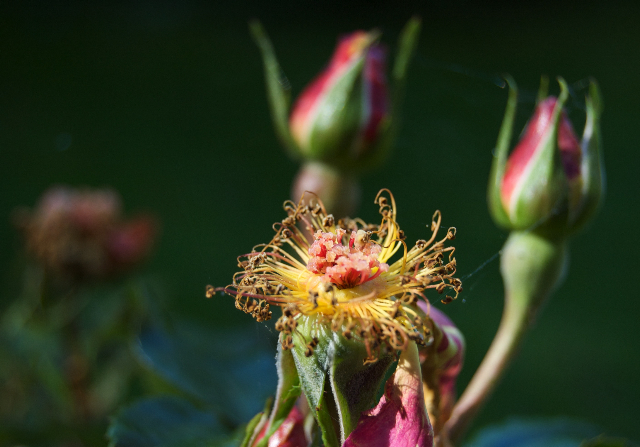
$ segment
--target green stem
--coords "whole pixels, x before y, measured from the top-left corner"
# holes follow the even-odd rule
[[[501,259],[501,271],[505,286],[505,305],[501,322],[497,333],[484,359],[456,405],[444,428],[444,437],[454,445],[460,441],[473,420],[492,393],[517,353],[526,332],[532,325],[539,309],[549,296],[561,282],[566,262],[566,243],[562,240],[552,240],[533,232],[512,232],[503,249]]]

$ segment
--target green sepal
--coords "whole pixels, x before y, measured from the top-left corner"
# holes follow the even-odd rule
[[[591,78],[589,89],[589,93],[586,98],[586,121],[581,144],[582,148],[581,174],[582,182],[582,199],[577,209],[570,214],[570,228],[572,232],[581,228],[598,210],[605,192],[605,170],[602,152],[600,128],[600,118],[603,108],[599,87],[595,80]]]
[[[552,124],[540,143],[541,147],[536,152],[528,163],[531,167],[525,177],[518,182],[525,184],[520,191],[516,192],[518,199],[515,210],[509,210],[511,229],[523,230],[528,229],[537,229],[554,234],[564,233],[568,215],[567,196],[568,186],[562,163],[560,152],[557,147],[557,139],[559,123],[563,107],[569,95],[568,87],[563,78],[557,78],[561,88],[560,94],[554,108],[551,120]]]
[[[490,212],[496,224],[510,230],[511,223],[502,203],[501,194],[502,183],[505,172],[506,162],[511,141],[515,116],[517,105],[518,93],[517,84],[511,76],[505,74],[505,79],[509,87],[509,92],[507,104],[503,120],[496,145],[493,154],[492,166],[489,180],[487,200]]]
[[[365,61],[366,51],[362,56],[351,65],[322,96],[321,102],[317,107],[318,113],[313,118],[309,118],[313,122],[304,156],[309,159],[320,160],[330,164],[345,168],[356,162],[352,149],[353,142],[359,132],[362,103],[362,73]]]
[[[421,26],[421,19],[417,16],[413,16],[407,23],[403,29],[400,36],[398,46],[397,55],[395,59],[392,75],[395,82],[404,82],[410,62],[415,52],[420,34]]]
[[[541,77],[539,90],[538,91],[536,100],[536,104],[538,104],[544,100],[548,97],[549,79],[547,75],[542,75]]]
[[[330,371],[330,381],[339,412],[344,440],[356,427],[362,413],[368,409],[374,404],[377,393],[384,380],[386,372],[395,359],[390,354],[382,357],[376,363],[364,365],[362,355],[366,355],[366,351],[363,346],[362,341],[348,340],[342,336],[334,333],[336,341],[336,349],[333,364]],[[352,355],[359,350],[364,350],[360,356]]]
[[[300,382],[292,353],[288,350],[283,350],[281,345],[278,344],[277,368],[279,381],[274,405],[269,420],[268,430],[265,435],[257,445],[257,447],[266,447],[270,438],[286,419],[291,411],[301,393]]]
[[[261,23],[257,20],[253,20],[249,22],[250,32],[261,53],[263,61],[266,87],[268,95],[268,100],[272,118],[277,135],[291,156],[295,159],[300,159],[299,150],[292,138],[289,129],[288,119],[290,104],[290,84],[279,64],[274,51],[273,46],[268,36]]]
[[[317,421],[322,434],[323,443],[327,447],[332,447],[341,445],[337,434],[335,430],[327,399],[332,399],[330,392],[325,392],[325,388],[328,382],[328,374],[330,359],[328,351],[332,345],[331,341],[327,336],[329,335],[323,326],[318,325],[318,330],[312,335],[317,337],[319,342],[313,355],[309,357],[305,357],[306,343],[310,341],[312,324],[306,324],[311,317],[301,317],[298,321],[298,328],[293,337],[294,346],[292,352],[302,389],[308,401],[310,409]]]
[[[350,340],[341,335],[342,331],[336,332],[332,331],[329,325],[318,321],[316,317],[303,316],[298,321],[298,328],[293,339],[294,345],[293,354],[303,390],[315,415],[323,435],[323,440],[326,446],[339,445],[332,419],[338,418],[341,443],[345,440],[357,424],[362,413],[374,405],[378,392],[384,381],[386,371],[394,360],[392,355],[383,355],[376,363],[364,365],[364,361],[369,356],[362,340],[355,336]],[[314,337],[319,340],[312,356],[305,356],[306,344]]]
[[[245,428],[245,432],[244,437],[241,443],[240,442],[240,447],[249,447],[252,441],[262,428],[267,421],[268,420],[266,412],[260,412],[251,419]]]
[[[421,29],[421,20],[418,16],[414,16],[407,22],[400,35],[397,47],[397,52],[391,74],[393,82],[390,94],[390,109],[387,120],[384,124],[385,128],[380,128],[380,136],[374,150],[372,150],[372,156],[367,159],[360,168],[365,169],[380,165],[386,158],[392,147],[396,137],[401,120],[401,108],[404,97],[406,79],[409,67],[417,48]]]

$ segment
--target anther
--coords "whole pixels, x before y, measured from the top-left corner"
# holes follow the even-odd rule
[[[451,303],[454,299],[453,297],[447,296],[445,298],[440,301],[444,304],[448,304]]]
[[[291,226],[295,225],[295,222],[296,220],[294,216],[290,216],[282,220],[282,224],[286,226]]]

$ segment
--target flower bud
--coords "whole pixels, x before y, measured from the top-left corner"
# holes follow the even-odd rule
[[[356,168],[363,169],[380,162],[390,147],[398,125],[399,109],[408,67],[416,46],[420,29],[420,20],[414,16],[407,24],[401,34],[391,75],[393,82],[390,95],[385,72],[386,50],[377,42],[379,33],[356,31],[340,39],[333,56],[325,70],[317,76],[298,98],[290,114],[290,84],[279,65],[272,45],[260,23],[256,21],[250,22],[250,29],[262,54],[270,109],[276,133],[291,155],[308,161],[322,162],[343,170]]]
[[[358,160],[374,147],[380,134],[384,130],[388,109],[388,98],[385,73],[386,51],[376,42],[378,33],[367,33],[363,31],[356,31],[340,40],[328,66],[303,92],[294,104],[290,119],[291,135],[304,157],[339,164]]]
[[[561,93],[559,97],[547,97],[539,102],[519,142],[507,160],[507,145],[511,135],[517,95],[514,82],[510,81],[511,92],[493,163],[492,175],[489,191],[489,206],[497,223],[512,230],[521,230],[537,227],[551,228],[557,233],[572,232],[592,214],[600,200],[602,189],[602,165],[599,152],[599,96],[596,84],[592,83],[587,101],[587,121],[582,142],[580,143],[563,108],[568,96],[568,89],[564,81],[560,79]]]

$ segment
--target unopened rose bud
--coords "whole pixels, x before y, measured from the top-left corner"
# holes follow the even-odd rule
[[[284,146],[296,157],[308,162],[321,162],[341,170],[362,170],[381,162],[391,145],[398,125],[399,109],[408,66],[415,49],[420,29],[420,19],[412,18],[403,30],[399,41],[397,53],[391,73],[392,85],[388,87],[386,71],[386,49],[378,43],[379,32],[356,31],[340,39],[328,66],[303,90],[290,112],[290,84],[279,65],[272,45],[260,23],[254,20],[250,25],[251,31],[262,53],[269,103],[276,132]]]
[[[599,94],[596,86],[593,82],[587,100],[587,119],[582,144],[578,139],[563,107],[568,97],[568,90],[564,81],[560,79],[561,93],[558,98],[548,97],[540,101],[519,142],[507,160],[508,141],[511,135],[517,95],[514,82],[510,82],[512,89],[494,161],[493,172],[489,188],[489,205],[495,220],[501,225],[512,230],[521,230],[540,227],[551,228],[554,233],[569,233],[578,228],[598,205],[602,192],[602,165],[599,150]]]
[[[328,66],[303,92],[294,105],[290,118],[291,134],[303,158],[318,160],[337,165],[349,164],[360,160],[376,147],[378,138],[385,128],[389,109],[385,70],[386,52],[376,41],[379,34],[356,31],[340,40]]]

